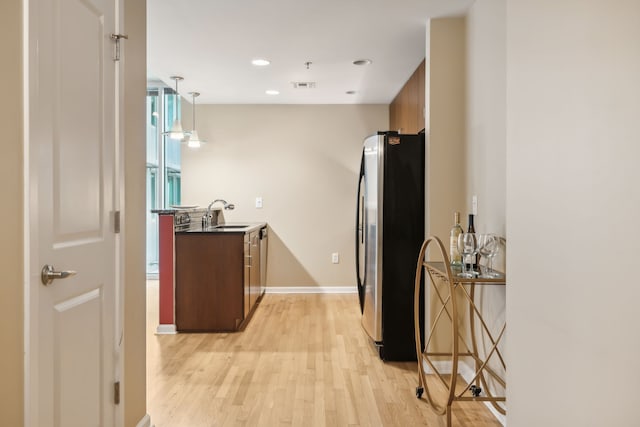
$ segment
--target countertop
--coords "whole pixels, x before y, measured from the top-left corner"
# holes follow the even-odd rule
[[[200,208],[196,206],[192,208],[183,208],[179,209],[175,208],[161,209],[155,209],[151,210],[151,213],[155,213],[161,215],[174,215],[178,213],[202,213],[206,212],[207,208]],[[223,208],[217,207],[212,207],[212,211],[216,210],[219,211]]]
[[[176,234],[183,233],[239,233],[243,234],[249,232],[255,231],[267,226],[267,222],[230,222],[232,223],[227,223],[209,226],[204,228],[200,225],[192,224],[190,228],[181,231],[176,230]]]

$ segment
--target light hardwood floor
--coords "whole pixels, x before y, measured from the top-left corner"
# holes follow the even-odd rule
[[[417,372],[415,363],[382,362],[361,329],[358,303],[356,294],[328,295],[265,295],[245,330],[239,333],[154,335],[157,319],[157,282],[151,281],[148,286],[147,355],[148,412],[155,427],[268,426],[445,426],[444,418],[434,415],[426,403],[416,398]],[[482,403],[475,402],[454,404],[453,425],[463,427],[501,426]]]

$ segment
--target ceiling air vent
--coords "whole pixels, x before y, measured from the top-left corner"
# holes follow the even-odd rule
[[[293,82],[293,88],[296,89],[311,89],[315,88],[316,84],[315,82]]]

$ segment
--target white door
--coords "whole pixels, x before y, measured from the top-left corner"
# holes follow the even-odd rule
[[[115,32],[116,0],[29,0],[28,75],[28,112],[27,116],[29,173],[27,184],[29,223],[29,274],[27,370],[27,426],[85,427],[118,425],[113,391],[119,362],[119,341],[116,324],[116,292],[118,288],[118,237],[114,230],[114,212],[117,208],[119,195],[117,185],[116,75],[118,63],[113,61],[113,42],[109,36]],[[56,280],[45,286],[40,279],[41,270],[47,263],[58,271],[77,271],[72,277]]]

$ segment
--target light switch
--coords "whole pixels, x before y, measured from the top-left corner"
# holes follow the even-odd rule
[[[263,206],[263,201],[262,197],[256,197],[255,202],[255,207],[259,209],[261,209]]]
[[[337,264],[339,263],[339,253],[332,253],[332,263]]]

